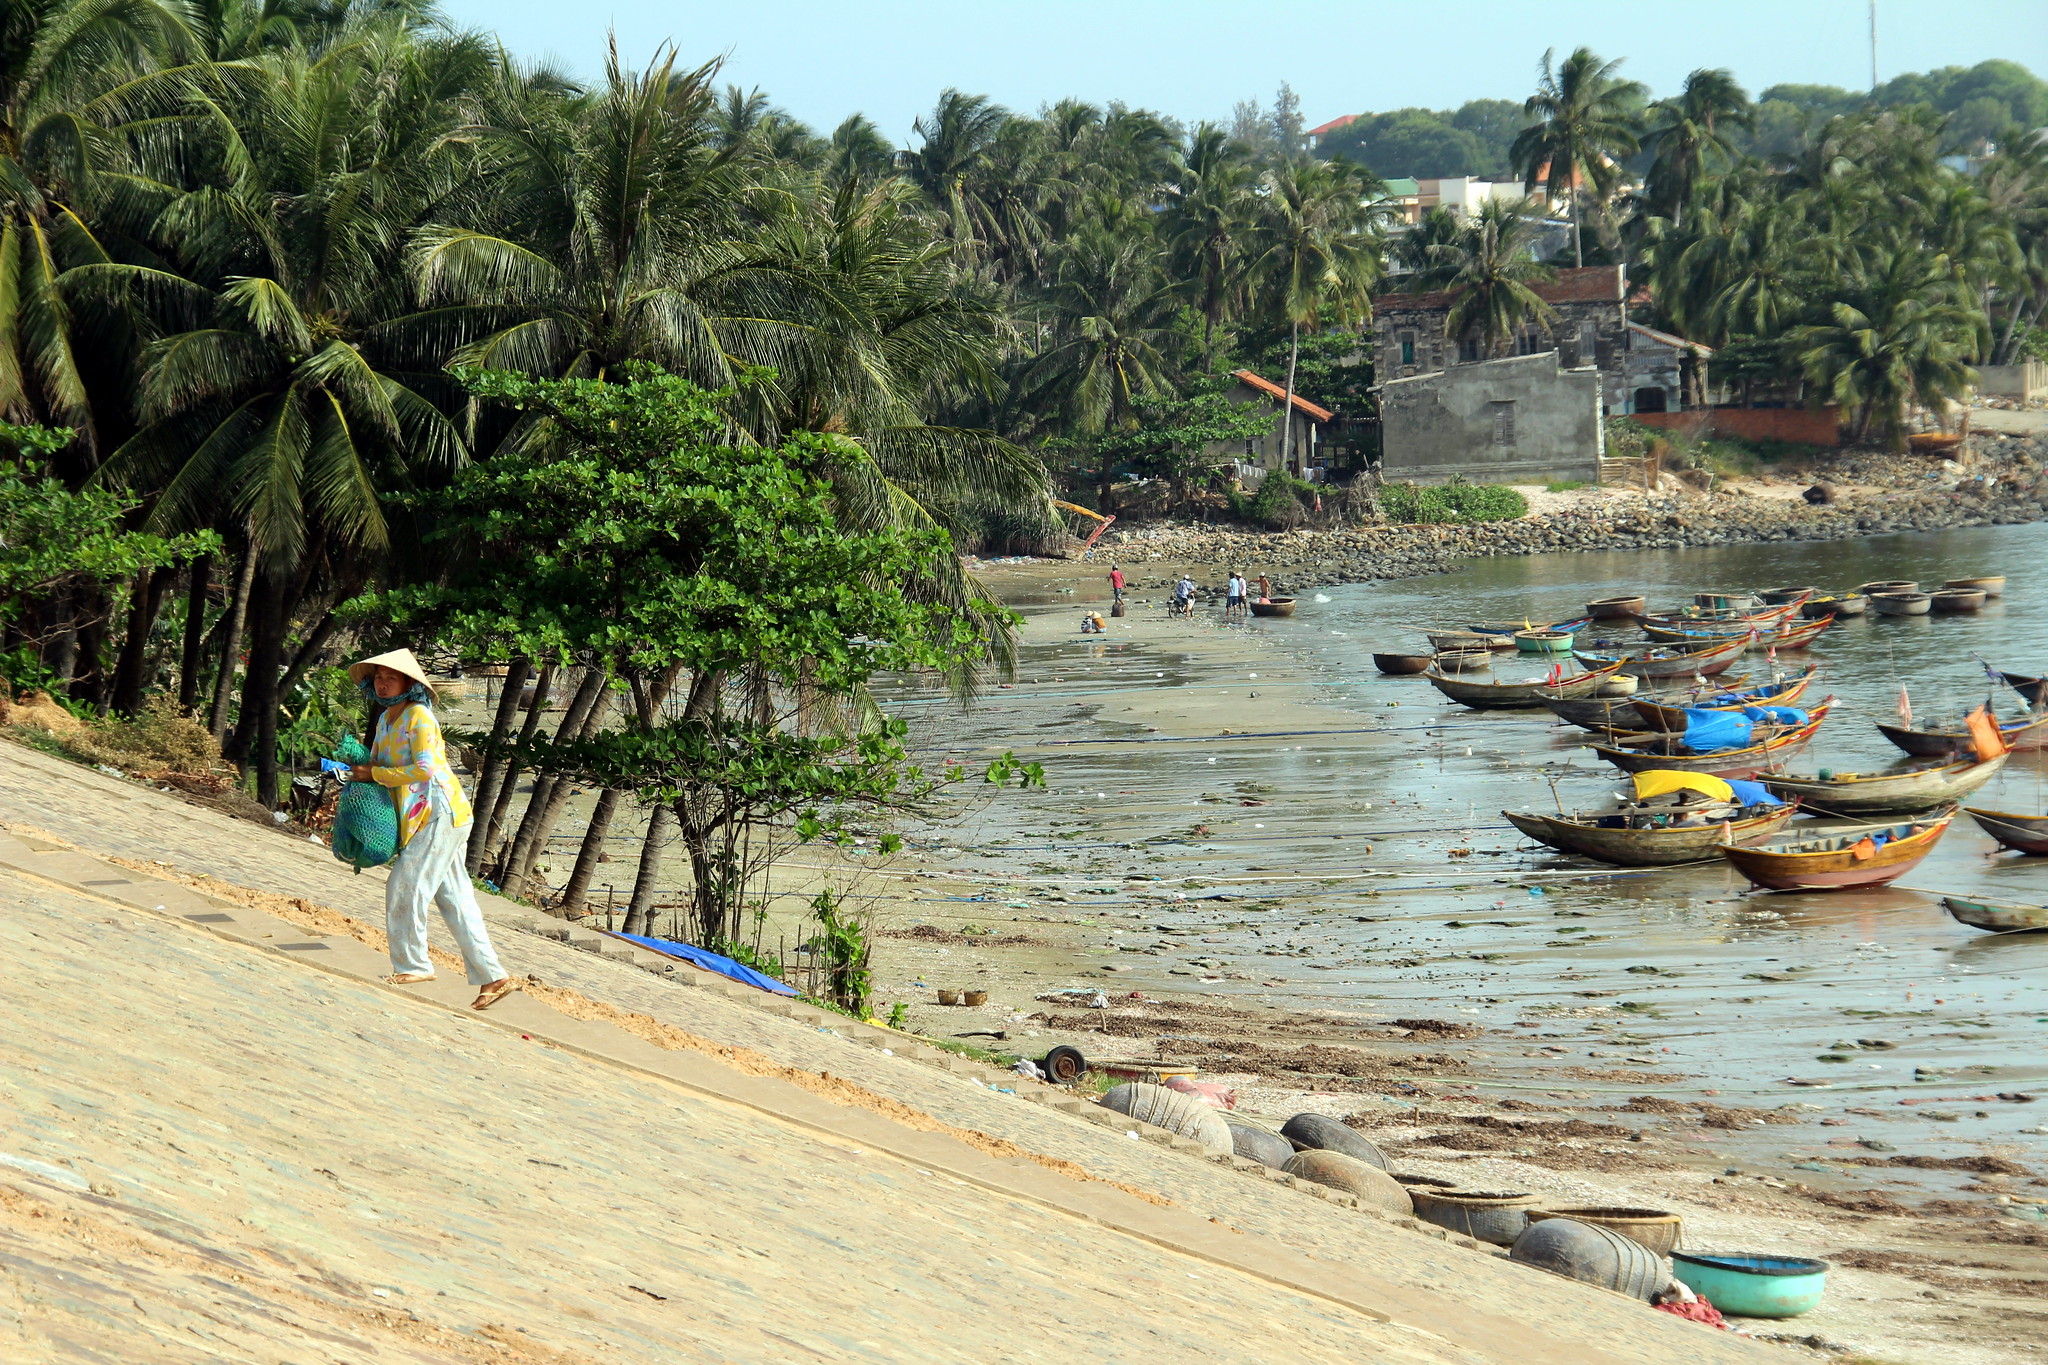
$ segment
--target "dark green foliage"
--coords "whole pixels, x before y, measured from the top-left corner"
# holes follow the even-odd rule
[[[1411,484],[1391,484],[1379,490],[1379,499],[1388,521],[1396,524],[1504,521],[1518,518],[1528,513],[1527,499],[1513,487],[1493,485],[1477,485],[1455,481],[1438,486],[1419,487]]]

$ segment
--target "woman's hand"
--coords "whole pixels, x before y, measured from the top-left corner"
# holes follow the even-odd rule
[[[369,782],[373,781],[371,764],[354,764],[350,770],[350,780],[356,782]]]

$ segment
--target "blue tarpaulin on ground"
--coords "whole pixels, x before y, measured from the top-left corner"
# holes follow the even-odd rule
[[[614,936],[657,952],[672,956],[738,981],[778,994],[792,996],[800,994],[796,989],[731,958],[711,952],[687,943],[617,932]]]
[[[1749,744],[1752,727],[1751,721],[1744,713],[1685,708],[1684,713],[1687,720],[1684,742],[1693,751],[1700,753],[1742,748]]]
[[[1781,804],[1778,799],[1762,784],[1751,781],[1736,779],[1726,779],[1736,801],[1745,806]]]

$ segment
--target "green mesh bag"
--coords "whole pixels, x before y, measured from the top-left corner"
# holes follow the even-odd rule
[[[338,800],[331,838],[331,850],[338,859],[352,865],[358,873],[364,868],[382,866],[392,861],[399,851],[399,825],[396,807],[389,789],[373,782],[345,782]],[[345,735],[332,758],[352,765],[369,762],[369,752],[355,735]]]

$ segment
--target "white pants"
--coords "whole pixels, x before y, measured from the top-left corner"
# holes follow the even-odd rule
[[[387,884],[387,938],[394,973],[432,974],[433,970],[427,947],[428,908],[436,903],[462,955],[470,984],[480,985],[506,976],[492,948],[464,863],[470,824],[454,825],[444,797],[437,788],[430,788],[430,819],[405,846],[392,865]]]

